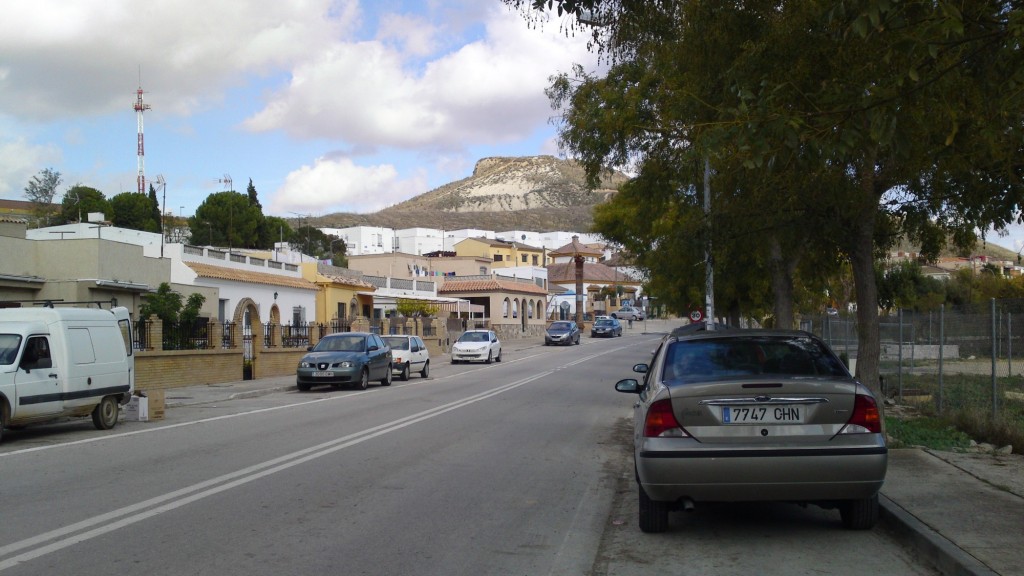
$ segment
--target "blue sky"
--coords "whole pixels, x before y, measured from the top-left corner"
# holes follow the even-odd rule
[[[38,0],[5,6],[0,26],[0,198],[22,199],[30,178],[46,167],[62,173],[57,201],[71,185],[82,184],[99,189],[108,197],[137,190],[137,119],[133,108],[140,83],[145,93],[145,176],[150,183],[160,174],[166,182],[166,211],[188,216],[209,194],[223,190],[226,175],[241,193],[252,178],[265,213],[279,215],[372,212],[470,175],[477,160],[488,156],[559,155],[550,119],[554,114],[543,91],[550,75],[569,70],[574,62],[593,70],[597,61],[585,50],[586,37],[566,33],[557,19],[536,30],[498,0],[397,1],[319,0],[155,0],[143,3],[120,0]]]

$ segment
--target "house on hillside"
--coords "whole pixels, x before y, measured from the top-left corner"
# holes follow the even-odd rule
[[[469,256],[490,259],[494,269],[510,267],[525,266],[544,267],[546,258],[546,250],[517,242],[478,237],[466,239],[456,244],[455,249],[457,255],[465,257]]]
[[[473,279],[447,279],[439,290],[439,295],[466,301],[475,306],[481,307],[483,315],[491,329],[498,333],[500,338],[515,338],[539,336],[543,334],[546,324],[544,314],[548,291],[530,280],[517,280],[498,277]]]

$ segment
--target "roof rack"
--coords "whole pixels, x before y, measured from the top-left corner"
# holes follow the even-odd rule
[[[88,305],[90,308],[93,304],[102,309],[105,304],[111,308],[117,306],[117,298],[112,298],[109,300],[78,301],[66,301],[63,299],[47,299],[25,300],[6,300],[0,301],[0,305],[5,304],[27,304],[34,306],[49,308],[53,308],[57,305],[63,306]]]

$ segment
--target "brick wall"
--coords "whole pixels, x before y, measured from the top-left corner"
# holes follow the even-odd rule
[[[201,384],[210,384],[237,381],[242,380],[242,349],[177,351],[140,351],[135,353],[136,377],[136,389],[141,390],[163,390]]]

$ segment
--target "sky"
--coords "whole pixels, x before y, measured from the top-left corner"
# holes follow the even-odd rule
[[[144,171],[148,186],[160,176],[167,185],[156,188],[166,213],[188,216],[211,194],[232,188],[244,194],[251,178],[265,214],[286,217],[344,212],[371,213],[470,175],[478,159],[494,156],[560,155],[551,118],[555,115],[544,92],[552,75],[569,71],[575,62],[594,71],[597,58],[586,50],[587,35],[567,33],[558,18],[536,28],[498,0],[149,0],[37,0],[7,4],[0,22],[0,198],[22,200],[30,179],[48,167],[63,175],[54,200],[59,202],[68,188],[80,184],[98,189],[108,197],[137,190],[137,89],[144,90]]]

